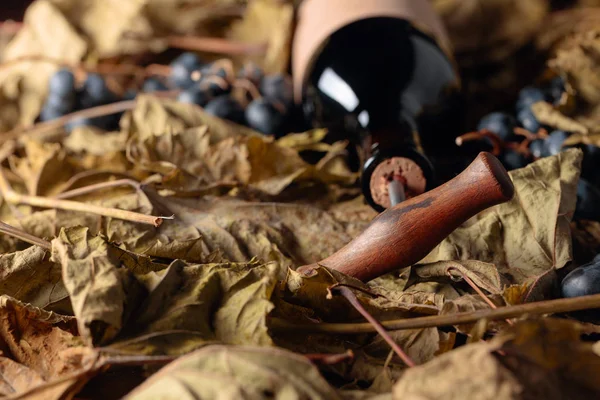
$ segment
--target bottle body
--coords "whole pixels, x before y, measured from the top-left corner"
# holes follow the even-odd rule
[[[458,114],[454,108],[460,86],[460,82],[451,59],[435,39],[414,26],[414,22],[397,16],[372,16],[351,21],[331,33],[318,47],[303,73],[301,95],[304,113],[312,126],[328,128],[332,137],[349,139],[364,150],[361,162],[364,166],[362,181],[363,190],[370,204],[378,209],[386,208],[381,204],[373,204],[373,196],[365,188],[372,187],[369,176],[374,170],[373,163],[379,163],[391,157],[409,158],[422,170],[427,185],[416,185],[428,190],[434,185],[434,175],[431,165],[424,154],[444,149],[453,144],[455,133],[448,130],[450,122]],[[409,0],[417,4],[422,0]]]

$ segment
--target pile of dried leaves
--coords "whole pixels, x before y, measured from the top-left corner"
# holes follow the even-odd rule
[[[493,309],[555,298],[559,273],[573,260],[571,225],[582,158],[581,150],[571,149],[510,173],[516,192],[512,201],[482,212],[458,228],[417,265],[364,283],[323,267],[307,277],[295,269],[328,256],[357,236],[376,215],[360,198],[355,175],[345,165],[346,143],[325,143],[326,131],[317,130],[289,135],[277,140],[205,114],[201,108],[146,94],[122,106],[125,111],[118,133],[80,127],[66,137],[60,122],[32,125],[43,101],[47,77],[58,67],[48,59],[57,58],[84,71],[109,64],[93,62],[164,50],[171,36],[191,33],[234,37],[257,43],[269,39],[265,68],[284,70],[294,6],[285,2],[255,0],[241,21],[231,16],[244,1],[213,0],[201,6],[183,1],[166,11],[163,1],[143,0],[117,6],[104,0],[86,2],[39,0],[29,9],[24,26],[4,51],[0,71],[0,124],[7,133],[1,136],[0,224],[0,392],[4,397],[31,399],[110,398],[143,399],[165,398],[456,399],[564,399],[598,395],[600,365],[599,326],[562,318],[514,315],[508,319],[494,318]],[[561,43],[549,65],[569,79],[570,96],[579,106],[538,104],[540,118],[556,126],[581,127],[578,141],[595,141],[600,112],[598,32],[586,30]],[[387,327],[387,337],[378,334],[360,313],[366,312]],[[308,149],[324,154],[316,165],[307,163],[300,154]],[[490,318],[458,319],[470,312]],[[46,57],[22,61],[23,56]]]

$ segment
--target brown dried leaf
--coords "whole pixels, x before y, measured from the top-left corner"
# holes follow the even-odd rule
[[[505,369],[501,362],[493,354],[498,346],[483,342],[463,346],[456,350],[443,354],[432,361],[423,365],[409,369],[405,372],[399,382],[395,384],[393,391],[393,399],[414,400],[425,398],[433,398],[456,399],[476,398],[482,400],[513,400],[522,399],[523,386],[515,376]]]
[[[253,57],[245,57],[244,61],[250,60],[261,66],[267,74],[280,73],[285,73],[288,67],[294,18],[294,7],[290,2],[273,0],[256,0],[249,3],[242,21],[232,24],[227,37],[232,39],[249,43],[266,45],[266,54]]]
[[[491,1],[477,0],[434,0],[433,5],[445,24],[456,54],[463,65],[478,65],[503,60],[531,40],[541,27],[549,10],[548,1],[544,0],[521,1],[507,0],[495,0]]]
[[[118,262],[109,256],[106,242],[100,236],[91,236],[87,227],[77,227],[76,228],[62,229],[58,237],[52,241],[52,261],[62,264],[63,280],[70,297],[74,312],[77,317],[79,332],[86,344],[91,346],[105,342],[115,337],[121,329],[126,312],[127,302],[130,307],[132,302],[127,299],[135,294],[133,279],[127,274],[128,270],[120,268]]]
[[[73,174],[73,169],[66,159],[66,154],[59,144],[46,144],[34,141],[27,141],[25,145],[26,156],[22,158],[12,157],[10,158],[12,170],[23,179],[30,195],[50,196],[58,194],[62,189]]]
[[[324,399],[331,400],[340,399],[335,390],[323,378],[316,367],[305,358],[296,354],[281,349],[271,348],[209,346],[185,356],[162,369],[124,398],[130,400],[154,399],[158,397],[166,399],[224,398],[239,399],[290,398]]]
[[[40,308],[50,307],[54,309],[57,304],[69,296],[63,284],[60,265],[48,261],[48,253],[40,247],[33,246],[24,250],[12,253],[7,253],[0,255],[0,292],[5,295],[11,296],[16,299]]]
[[[146,287],[148,294],[134,316],[128,322],[122,334],[110,348],[116,351],[129,353],[181,355],[208,343],[215,342],[234,344],[247,344],[268,345],[272,343],[267,331],[266,318],[273,306],[269,300],[276,284],[277,266],[273,264],[243,263],[187,265],[180,261],[175,261],[167,269],[135,276]]]

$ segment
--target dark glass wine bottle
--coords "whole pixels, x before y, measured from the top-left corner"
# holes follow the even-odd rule
[[[364,148],[361,179],[363,192],[370,205],[380,211],[400,200],[390,197],[388,183],[396,179],[401,185],[402,193],[401,199],[418,195],[436,185],[434,170],[426,154],[452,146],[455,133],[449,129],[458,115],[456,108],[460,82],[448,51],[443,29],[427,0],[304,0],[294,44],[294,73],[297,99],[301,98],[305,115],[313,127],[327,127],[332,135],[349,139]]]

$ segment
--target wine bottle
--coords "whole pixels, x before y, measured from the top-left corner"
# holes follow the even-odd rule
[[[435,153],[454,145],[455,132],[449,129],[460,114],[456,109],[460,83],[451,55],[449,42],[442,24],[427,0],[305,0],[301,6],[292,51],[292,67],[296,101],[301,103],[306,117],[313,127],[327,127],[331,135],[348,139],[363,148],[361,181],[363,192],[369,204],[380,211],[404,199],[416,196],[436,186],[435,174],[431,163],[425,154]]]

